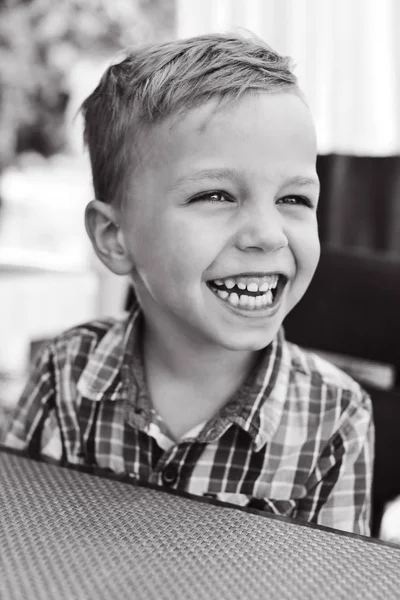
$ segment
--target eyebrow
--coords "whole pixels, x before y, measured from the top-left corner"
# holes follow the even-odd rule
[[[292,185],[300,187],[311,186],[319,187],[319,182],[318,178],[314,177],[299,176],[295,176],[284,182],[284,186],[288,186]]]
[[[235,181],[239,181],[241,176],[239,171],[237,169],[225,168],[219,169],[205,169],[194,172],[179,179],[170,186],[169,191],[173,191],[178,189],[183,185],[187,183],[193,183],[207,179],[218,181],[228,180]],[[282,187],[287,187],[293,185],[293,186],[302,187],[310,186],[319,187],[319,182],[318,178],[297,175],[292,177],[285,181]]]
[[[207,179],[219,181],[225,180],[240,181],[240,173],[236,169],[226,168],[222,168],[220,169],[204,169],[190,174],[180,178],[170,186],[169,190],[172,191],[180,188],[183,184],[188,183],[193,183]]]

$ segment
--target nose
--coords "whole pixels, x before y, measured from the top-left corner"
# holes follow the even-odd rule
[[[256,251],[273,252],[288,245],[288,238],[285,231],[284,220],[275,204],[269,205],[266,201],[259,204],[247,208],[237,234],[237,247],[243,251]]]

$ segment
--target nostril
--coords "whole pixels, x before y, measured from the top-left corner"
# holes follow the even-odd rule
[[[256,253],[274,252],[288,246],[288,238],[284,235],[278,237],[276,234],[271,236],[257,236],[257,240],[254,236],[248,236],[248,234],[238,237],[237,246],[241,251]]]

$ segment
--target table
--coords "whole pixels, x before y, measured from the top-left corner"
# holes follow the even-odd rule
[[[118,600],[122,599],[157,600],[237,600],[241,599],[296,600],[316,599],[387,600],[400,599],[400,547],[355,535],[338,533],[331,529],[302,524],[255,510],[246,510],[206,499],[198,499],[100,475],[33,460],[3,449],[0,453],[0,596],[1,600]]]

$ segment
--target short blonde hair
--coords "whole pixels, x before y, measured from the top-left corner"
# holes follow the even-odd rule
[[[94,190],[97,199],[110,203],[119,202],[123,199],[125,186],[134,169],[134,150],[139,147],[139,136],[147,128],[167,118],[200,106],[210,100],[233,101],[250,92],[276,92],[297,89],[297,80],[291,69],[291,59],[278,54],[260,39],[234,34],[211,34],[157,44],[150,44],[129,50],[123,60],[107,69],[95,90],[84,102],[81,109],[84,117],[84,139],[90,153]]]

